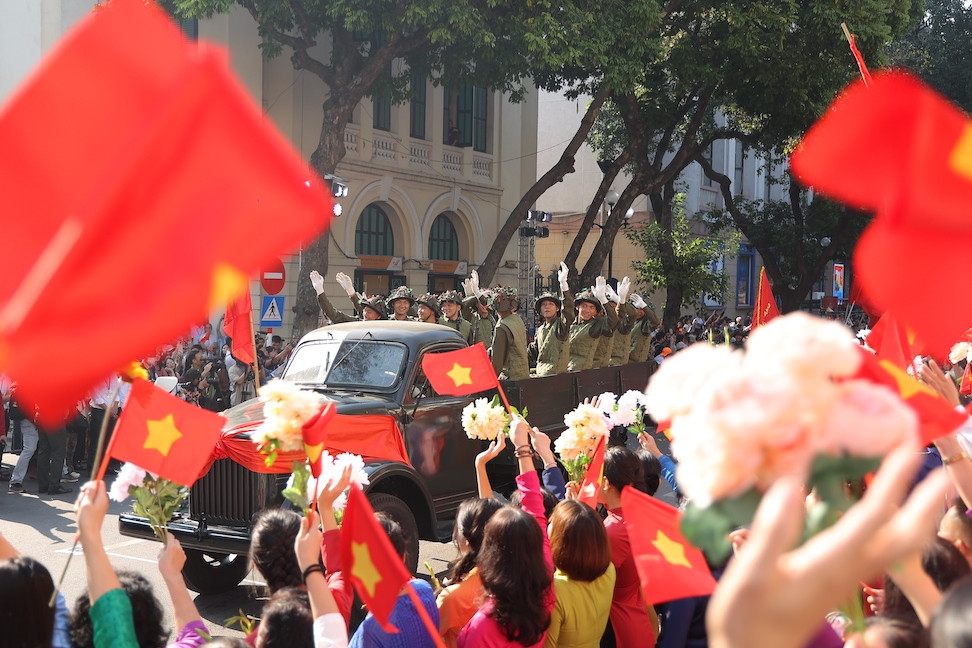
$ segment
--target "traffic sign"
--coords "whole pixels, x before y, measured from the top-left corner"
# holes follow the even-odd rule
[[[276,295],[280,293],[284,286],[285,282],[285,269],[282,261],[278,258],[274,258],[261,272],[260,278],[262,287],[267,294],[272,295]]]
[[[263,296],[262,298],[260,328],[273,328],[282,326],[283,320],[284,296]]]

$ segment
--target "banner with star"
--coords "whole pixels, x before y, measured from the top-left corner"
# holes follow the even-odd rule
[[[411,577],[402,560],[395,551],[388,537],[376,519],[374,512],[366,496],[356,484],[352,482],[342,523],[340,539],[340,553],[346,576],[368,609],[386,632],[397,633],[398,629],[388,622],[402,587],[408,583]]]
[[[626,485],[621,494],[621,503],[632,551],[646,602],[651,605],[683,598],[708,595],[712,593],[716,585],[702,552],[687,541],[679,530],[681,512],[661,501]]]
[[[0,257],[0,370],[18,383],[21,404],[40,410],[42,424],[54,427],[95,384],[132,358],[150,356],[157,345],[173,339],[248,290],[248,280],[272,259],[316,238],[328,225],[332,202],[317,175],[278,131],[232,73],[223,49],[203,42],[189,42],[157,4],[136,0],[118,0],[77,23],[0,110],[0,201],[5,218]],[[195,249],[165,262],[155,251],[184,241]],[[85,358],[61,371],[65,358]]]
[[[470,347],[450,352],[426,354],[422,360],[422,367],[434,390],[439,394],[460,396],[472,394],[499,387],[497,378],[484,344],[480,342]]]
[[[135,464],[147,471],[187,487],[193,484],[208,461],[226,419],[220,415],[190,404],[141,379],[132,382],[132,389],[108,446],[102,465],[107,465],[108,457]]]
[[[779,316],[779,310],[765,271],[765,268],[761,268],[760,271],[756,303],[753,314],[751,330]]]

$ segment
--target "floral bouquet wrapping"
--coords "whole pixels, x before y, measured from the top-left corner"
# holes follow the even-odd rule
[[[915,413],[889,388],[854,378],[861,362],[854,335],[841,325],[798,313],[776,318],[750,334],[745,352],[698,343],[668,359],[652,378],[646,392],[647,411],[657,420],[671,420],[672,451],[679,463],[677,471],[679,486],[690,500],[681,522],[684,535],[716,562],[730,551],[727,533],[750,523],[763,493],[772,482],[786,474],[801,477],[819,500],[807,510],[806,533],[807,538],[830,525],[853,503],[846,485],[875,470],[886,453],[906,440],[917,438],[918,424]]]
[[[591,404],[583,403],[563,417],[567,428],[554,442],[554,448],[567,472],[571,481],[580,483],[592,458],[599,441],[610,433],[611,425],[609,420],[599,408]]]
[[[165,545],[167,541],[166,534],[167,524],[189,494],[188,488],[166,479],[154,475],[131,463],[124,463],[113,483],[109,492],[109,498],[120,503],[130,495],[134,497],[133,508],[136,515],[147,518],[154,533]]]
[[[604,414],[608,416],[611,425],[624,427],[633,434],[640,434],[646,432],[646,427],[644,423],[645,394],[637,390],[629,390],[619,397],[611,392],[606,392],[600,395],[597,399],[598,406]]]

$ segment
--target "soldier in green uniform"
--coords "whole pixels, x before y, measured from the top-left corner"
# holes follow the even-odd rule
[[[537,328],[534,341],[529,346],[529,358],[536,363],[536,376],[550,375],[566,371],[569,359],[569,344],[570,328],[575,316],[574,301],[567,282],[568,271],[565,264],[561,262],[558,274],[560,292],[560,296],[550,292],[541,294],[537,299],[535,306],[536,312],[543,317],[543,323]]]
[[[341,272],[337,273],[336,280],[348,293],[356,312],[361,316],[352,316],[336,310],[330,302],[324,292],[324,278],[316,271],[311,271],[310,276],[312,285],[317,293],[318,303],[328,320],[332,323],[341,323],[362,320],[371,321],[385,318],[385,308],[383,300],[378,296],[363,299],[357,294],[349,277]]]
[[[621,318],[625,311],[622,306],[626,301],[627,294],[630,289],[630,280],[627,276],[618,283],[618,293],[608,284],[605,288],[609,303],[614,304],[619,320],[612,330],[602,335],[598,340],[598,344],[593,356],[592,367],[597,368],[607,367],[610,363],[616,335],[621,332],[622,326],[627,327],[627,333],[633,325],[633,320],[626,320]],[[624,296],[619,295],[623,292]]]
[[[495,328],[490,352],[493,367],[500,379],[517,380],[529,378],[529,364],[527,354],[527,333],[522,319],[515,312],[519,305],[519,301],[516,289],[509,287],[502,287],[496,290],[491,303],[499,318]]]
[[[494,293],[489,289],[481,290],[479,286],[479,279],[477,271],[473,270],[470,277],[463,282],[464,289],[466,297],[463,301],[463,315],[472,325],[474,332],[474,343],[483,342],[488,348],[491,344],[496,321],[494,314],[489,311],[488,305],[492,299]]]
[[[594,290],[585,290],[575,296],[575,303],[577,311],[577,320],[572,324],[569,338],[570,352],[568,366],[568,371],[576,371],[591,368],[598,340],[605,333],[614,329],[618,322],[616,305],[608,300],[606,292],[606,282],[604,277],[597,277]]]
[[[456,329],[466,341],[469,346],[475,343],[473,325],[462,316],[463,298],[457,291],[453,290],[443,292],[440,296],[440,303],[443,314],[439,321],[440,324]]]
[[[415,305],[415,300],[411,289],[406,286],[399,286],[390,293],[386,300],[386,306],[390,312],[388,319],[392,320],[407,321],[413,319],[408,316],[409,310]]]
[[[437,299],[432,293],[426,293],[416,299],[417,309],[418,321],[428,323],[437,324],[441,313],[441,308]]]
[[[640,295],[634,293],[631,297],[631,303],[638,313],[635,326],[632,332],[631,348],[628,360],[631,363],[647,361],[651,345],[651,334],[660,325],[660,319]]]
[[[619,326],[615,332],[609,365],[616,366],[627,364],[630,351],[632,333],[637,320],[637,310],[627,298],[627,293],[630,289],[630,281],[628,281],[625,295],[621,295],[624,282],[620,283],[618,292],[619,300],[618,306]]]

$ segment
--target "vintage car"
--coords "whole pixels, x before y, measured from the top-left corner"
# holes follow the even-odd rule
[[[306,335],[297,345],[281,377],[334,401],[338,415],[329,425],[328,449],[333,453],[348,451],[363,455],[370,482],[365,491],[374,509],[392,516],[406,533],[407,567],[416,572],[419,539],[445,541],[451,539],[455,512],[462,501],[477,494],[474,460],[487,442],[468,439],[461,426],[461,411],[474,397],[491,397],[490,393],[460,397],[435,394],[425,377],[420,364],[424,354],[457,350],[467,345],[451,327],[413,322],[378,321],[341,324],[320,328]],[[227,421],[208,472],[193,485],[187,505],[168,525],[187,552],[187,561],[183,573],[188,587],[203,594],[233,589],[247,574],[251,522],[260,510],[285,504],[281,494],[290,472],[269,472],[248,435],[263,419],[262,403],[256,398],[224,412]],[[564,427],[563,415],[584,398],[607,391],[643,389],[655,364],[651,362],[502,383],[512,405],[529,408],[529,421],[555,437]],[[509,449],[488,465],[493,490],[508,495],[515,487],[515,462]],[[147,520],[130,513],[120,515],[120,533],[141,538],[154,538]]]

